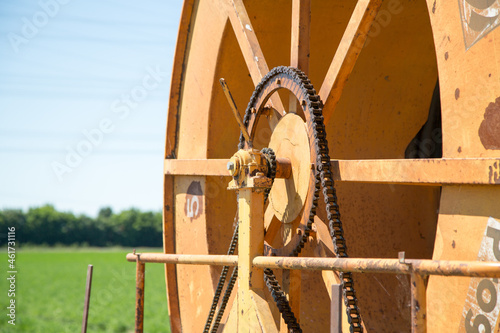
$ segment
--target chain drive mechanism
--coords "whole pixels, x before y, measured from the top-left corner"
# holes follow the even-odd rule
[[[301,102],[303,108],[308,122],[308,128],[313,130],[314,146],[314,152],[316,157],[314,174],[315,180],[311,208],[302,214],[308,214],[308,219],[298,243],[289,256],[297,257],[306,243],[312,229],[321,189],[326,207],[328,224],[333,243],[335,253],[338,258],[344,258],[348,257],[346,245],[333,178],[330,168],[330,160],[323,115],[322,114],[323,103],[305,74],[296,68],[280,66],[275,68],[268,73],[257,86],[251,98],[245,113],[244,125],[248,128],[253,111],[257,109],[255,104],[265,89],[272,85],[282,86],[281,80],[286,80],[288,90],[295,92],[300,91],[303,98]],[[347,273],[340,272],[340,278],[342,285],[344,302],[350,327],[350,332],[363,332],[362,322],[357,302],[352,273]],[[272,270],[264,269],[264,275],[265,281],[290,332],[302,332],[285,296]],[[270,171],[268,177],[274,179],[276,168],[276,158],[273,151],[268,148],[264,148],[263,152],[268,162]],[[227,272],[223,267],[221,279],[217,288],[209,318],[213,316],[223,286]],[[230,293],[236,280],[237,268],[234,269],[226,294]],[[245,145],[245,138],[240,134],[239,149],[243,149]],[[230,295],[225,295],[219,313],[224,309]],[[234,249],[233,241],[237,238],[237,226],[230,247]],[[266,191],[265,198],[267,199],[270,191]],[[206,326],[204,332],[208,332]]]

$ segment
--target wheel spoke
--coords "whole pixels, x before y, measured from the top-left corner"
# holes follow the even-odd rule
[[[318,217],[316,215],[314,224],[316,225],[316,233],[318,241],[317,245],[317,249],[314,251],[321,257],[335,257],[333,250],[333,245],[327,223],[326,223]],[[322,280],[331,300],[332,294],[332,285],[341,283],[338,273],[330,270],[322,270]],[[342,322],[343,327],[349,327],[350,325],[347,318],[345,306],[342,301]],[[364,328],[364,323],[362,323],[362,324]]]
[[[245,7],[242,0],[229,0],[228,15],[250,74],[255,86],[256,86],[269,71],[267,64],[256,35]],[[284,109],[283,104],[277,94],[273,94],[269,103],[282,114]]]
[[[329,232],[327,224],[322,220],[319,217],[315,216],[314,223],[316,227],[316,233],[318,241],[319,246],[323,246],[319,250],[322,257],[335,257],[333,250],[333,246],[332,239]]]
[[[292,5],[292,17],[291,40],[291,53],[290,57],[291,61],[291,67],[296,67],[308,75],[309,69],[310,37],[311,4],[311,0],[293,0]],[[293,93],[291,93],[289,99],[289,112],[296,112],[297,104],[297,100]]]
[[[319,94],[326,106],[328,102],[328,113],[324,113],[324,122],[327,124],[333,113],[340,99],[341,94],[349,76],[352,71],[365,42],[368,33],[381,5],[382,0],[359,0],[356,6],[334,57],[319,93]]]
[[[292,19],[291,42],[291,66],[299,69],[308,75],[309,67],[309,49],[311,9],[311,0],[293,0],[292,9]]]
[[[276,217],[274,213],[274,211],[270,204],[269,204],[265,212],[264,217],[264,227],[266,232],[265,235],[265,239],[268,244],[272,244],[272,243],[276,236],[279,232],[281,228],[282,224]]]
[[[335,257],[333,250],[333,246],[330,234],[327,226],[324,221],[317,217],[315,217],[316,233],[318,241],[317,247],[318,247],[316,251],[320,257]],[[331,284],[338,284],[339,282],[338,274],[331,271],[322,271],[322,275],[325,286],[331,298]]]

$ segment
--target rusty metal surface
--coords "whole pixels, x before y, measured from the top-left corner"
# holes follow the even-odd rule
[[[432,26],[422,14],[423,2],[409,1],[385,1],[381,12],[390,16],[376,18],[366,43],[337,107],[327,128],[333,145],[332,156],[346,160],[341,178],[339,197],[344,205],[343,216],[351,223],[345,237],[352,242],[350,248],[355,256],[389,257],[400,250],[405,250],[414,257],[429,258],[435,248],[434,258],[461,260],[469,252],[475,256],[477,247],[471,229],[476,230],[479,218],[491,216],[498,218],[498,213],[457,213],[464,208],[494,206],[498,193],[491,191],[491,197],[470,196],[468,189],[454,184],[491,184],[499,182],[500,164],[470,161],[471,157],[498,157],[497,144],[491,141],[498,118],[488,103],[497,104],[499,68],[493,65],[494,52],[482,52],[498,44],[498,29],[479,41],[469,52],[465,52],[457,2],[427,0]],[[251,83],[246,66],[242,72],[240,65],[252,61],[254,67],[265,62],[271,66],[285,64],[289,56],[287,43],[275,43],[289,38],[280,31],[288,31],[289,6],[282,6],[279,17],[274,14],[285,1],[237,1],[240,7],[246,6],[243,19],[233,16],[231,25],[227,24],[227,15],[218,15],[218,8],[225,12],[225,1],[200,2],[196,23],[182,25],[178,45],[190,50],[178,52],[172,89],[166,145],[167,156],[186,158],[227,158],[232,150],[237,128],[225,128],[228,119],[220,116],[227,111],[221,109],[220,94],[209,89],[226,70],[232,75],[231,84],[239,79],[235,100],[240,107],[246,104]],[[180,223],[182,212],[173,215],[185,207],[182,182],[188,182],[188,177],[176,177],[176,190],[166,182],[165,217],[165,252],[170,253],[219,253],[216,243],[230,238],[228,230],[233,217],[221,211],[232,203],[218,184],[226,181],[221,177],[207,177],[207,185],[202,181],[204,207],[200,217],[187,219],[185,224]],[[444,153],[447,158],[468,158],[464,161],[443,159],[425,165],[426,161],[362,161],[366,158],[401,158],[406,145],[425,119],[430,87],[436,80],[435,61],[437,57],[442,84]],[[319,1],[312,4],[311,49],[311,78],[314,83],[321,83],[338,44],[336,34],[342,35],[352,4],[338,1]],[[193,319],[188,316],[204,299],[189,304],[191,291],[210,290],[196,280],[210,281],[210,274],[194,270],[170,271],[168,292],[171,308],[172,327],[180,327],[179,294],[186,314],[182,322],[184,331],[190,331]],[[372,329],[391,331],[401,328],[401,312],[389,305],[381,304],[385,289],[399,287],[394,279],[380,282],[360,281],[360,300],[367,311],[365,318]],[[461,313],[459,309],[443,309],[442,303],[459,303],[457,299],[450,300],[448,295],[461,293],[451,279],[437,278],[446,281],[429,287],[429,300],[438,299],[431,322],[441,317],[448,322],[433,331],[457,331],[441,313]],[[394,184],[437,185],[432,187],[380,185],[351,183],[358,181]],[[432,213],[439,209],[440,218],[435,246]],[[243,37],[255,43],[244,49],[244,60],[239,48],[231,46],[245,43]],[[188,246],[207,241],[207,251],[203,252]],[[496,190],[496,186],[476,186],[477,193]],[[192,276],[196,286],[190,290],[183,282]],[[194,242],[182,241],[194,234],[200,235]],[[252,50],[258,50],[259,60],[252,60]],[[259,79],[255,69],[250,71],[255,81]],[[384,309],[386,318],[381,319],[378,309]],[[469,203],[457,204],[461,196]],[[183,21],[191,20],[191,16],[183,15]],[[325,29],[318,21],[325,22],[329,29]],[[434,53],[431,31],[436,42]],[[441,208],[436,202],[441,194]],[[418,209],[411,206],[418,201]],[[215,267],[209,271],[214,276]]]
[[[333,284],[331,287],[331,317],[330,322],[331,328],[330,333],[342,333],[342,288],[340,284]]]
[[[335,180],[345,182],[387,183],[387,184],[436,185],[468,184],[485,185],[500,185],[500,158],[464,158],[460,159],[452,158],[444,158],[442,159],[390,159],[368,160],[331,160],[331,169]],[[190,176],[194,175],[229,176],[226,167],[227,159],[184,160],[180,159],[172,160],[167,159],[164,163],[164,171],[166,175]],[[277,178],[287,178],[287,171],[281,171],[278,164]],[[278,159],[278,163],[283,163],[283,167],[287,168],[286,161]]]
[[[420,274],[413,272],[411,275],[411,321],[412,333],[427,333],[426,320],[427,314],[426,303],[426,284],[425,277]]]
[[[483,277],[500,277],[500,263],[496,262],[462,261],[449,261],[406,259],[401,264],[400,259],[377,259],[343,258],[303,257],[275,257],[259,256],[254,258],[253,265],[260,268],[298,269],[303,270],[330,270],[351,272],[374,273],[410,274],[414,272],[424,275]],[[138,260],[139,262],[187,264],[198,265],[218,265],[237,266],[239,256],[233,255],[189,255],[150,253],[136,254],[128,253],[126,259],[131,262]]]
[[[238,256],[234,255],[193,255],[150,253],[135,254],[130,253],[126,257],[127,261],[134,262],[137,260],[143,263],[169,263],[180,264],[203,265],[218,265],[237,266],[238,260]]]
[[[332,167],[336,180],[341,181],[345,181],[401,184],[424,185],[469,184],[478,184],[491,185],[500,184],[500,178],[495,172],[500,164],[499,158],[474,158],[454,159],[444,158],[442,159],[423,159],[369,160],[354,160],[332,161]]]
[[[411,274],[413,271],[425,275],[460,276],[467,276],[500,277],[500,263],[494,262],[460,261],[444,261],[407,259],[404,264],[400,263],[399,259],[371,259],[349,258],[307,258],[303,257],[299,258],[285,257],[256,257],[253,262],[255,266],[260,267],[309,270],[331,270],[351,272],[374,273]]]
[[[343,226],[340,216],[338,200],[330,167],[330,161],[327,137],[323,120],[323,105],[310,80],[304,73],[294,67],[278,66],[271,70],[256,87],[245,112],[244,122],[252,136],[255,136],[261,112],[267,102],[276,91],[285,89],[294,94],[301,105],[301,111],[304,116],[308,141],[305,134],[303,140],[307,140],[309,145],[309,153],[302,157],[306,162],[309,157],[305,174],[309,176],[305,178],[305,183],[309,183],[307,190],[308,194],[302,204],[298,203],[298,207],[303,207],[299,227],[301,232],[296,234],[288,239],[282,248],[274,248],[270,246],[273,255],[281,255],[298,256],[307,242],[311,231],[319,200],[321,187],[327,217],[324,221],[329,225],[335,256],[344,258],[348,256]],[[363,332],[364,328],[360,314],[352,276],[350,272],[341,272],[340,276],[344,292],[344,300],[351,330],[355,332]],[[239,149],[248,148],[246,142],[240,137]],[[289,330],[296,326],[292,321],[291,325],[287,322]],[[299,120],[299,126],[303,126],[300,116],[295,115]],[[274,132],[269,145],[272,147]],[[309,169],[309,162],[315,166]],[[269,202],[273,202],[273,192]],[[297,331],[302,332],[297,323]],[[291,197],[288,192],[282,194]],[[282,312],[284,318],[288,317]],[[280,122],[284,121],[286,116]]]
[[[135,325],[135,333],[143,333],[144,312],[145,280],[145,264],[137,259],[136,264],[136,302]]]
[[[91,290],[92,281],[93,269],[93,265],[88,265],[86,284],[86,287],[85,298],[83,315],[82,326],[82,333],[86,333],[87,331],[88,315],[90,302]]]
[[[404,253],[401,252],[398,259],[369,259],[347,258],[266,257],[260,256],[253,259],[253,268],[270,268],[312,270],[333,270],[347,272],[376,273],[411,274],[411,323],[412,333],[423,333],[427,332],[426,320],[427,316],[426,301],[426,279],[428,275],[483,277],[500,277],[500,263],[494,262],[464,261],[445,261],[405,259]],[[162,263],[236,266],[238,262],[238,256],[232,255],[174,255],[154,253],[134,254],[130,252],[127,256],[128,261],[136,261],[137,265],[136,280],[136,332],[143,332],[144,308],[145,262]],[[332,286],[331,332],[341,332],[341,323],[340,314],[341,306],[340,285]]]

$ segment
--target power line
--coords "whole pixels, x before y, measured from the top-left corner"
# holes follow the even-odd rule
[[[127,149],[120,150],[118,149],[105,149],[95,148],[89,155],[89,156],[97,154],[98,155],[149,155],[162,156],[163,149],[151,150]],[[61,149],[39,148],[41,149],[27,148],[22,149],[20,148],[4,148],[0,147],[0,154],[27,154],[25,153],[34,154],[56,154],[67,153],[65,150]]]

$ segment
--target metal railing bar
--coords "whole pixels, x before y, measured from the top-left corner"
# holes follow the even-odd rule
[[[238,255],[201,255],[179,254],[148,253],[129,253],[126,257],[127,261],[134,262],[137,260],[144,263],[159,263],[180,264],[203,265],[235,266],[238,264]]]
[[[398,259],[381,259],[347,258],[301,257],[274,257],[260,256],[253,259],[253,266],[261,268],[315,270],[329,270],[349,272],[372,273],[411,274],[414,272],[423,275],[483,277],[500,277],[500,262],[458,261],[450,261],[419,259],[406,259],[403,263]],[[137,260],[141,262],[205,265],[215,265],[238,266],[238,255],[207,255],[149,253],[136,254],[128,253],[127,260],[133,262]]]

